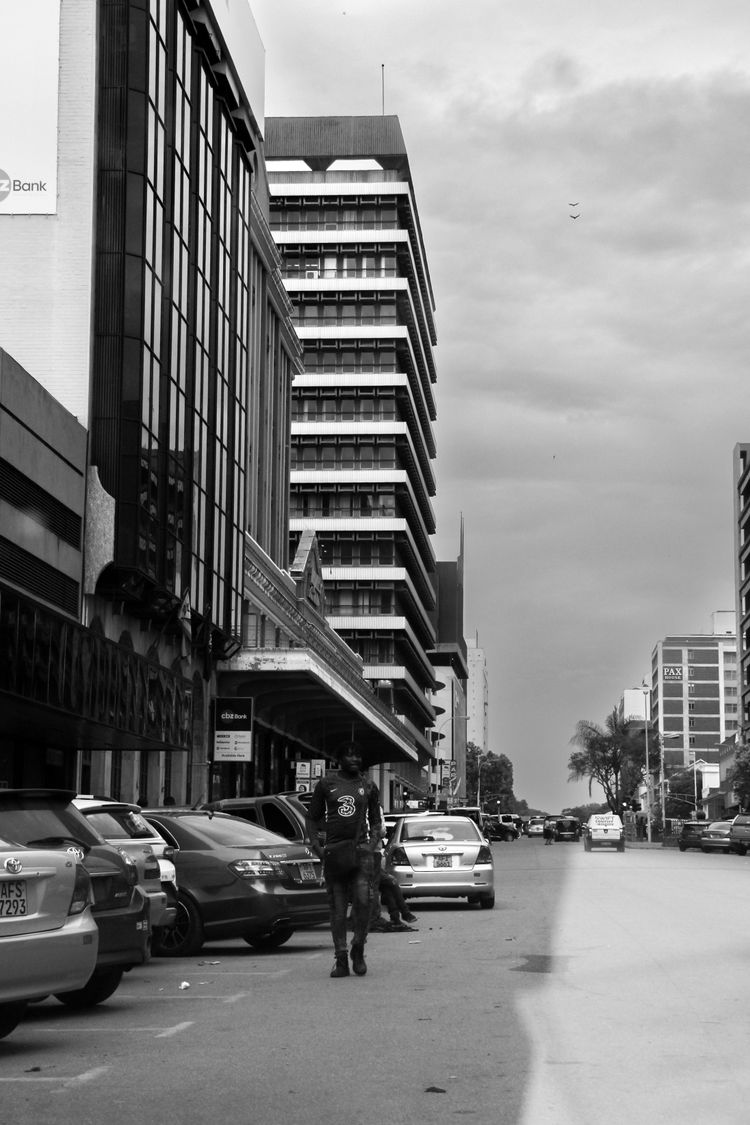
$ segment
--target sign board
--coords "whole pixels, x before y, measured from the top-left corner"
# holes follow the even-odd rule
[[[683,678],[683,669],[682,665],[663,665],[663,678],[665,682],[670,681],[681,681]]]
[[[0,103],[4,107],[0,124],[0,215],[55,214],[57,206],[58,89],[60,78],[60,0],[27,0],[21,3],[7,3],[0,5]]]
[[[295,791],[299,793],[310,792],[320,778],[324,776],[326,763],[324,759],[316,759],[308,761],[302,761],[295,763]]]
[[[253,760],[252,747],[252,728],[253,702],[252,698],[233,698],[217,698],[215,704],[214,762],[249,762]]]

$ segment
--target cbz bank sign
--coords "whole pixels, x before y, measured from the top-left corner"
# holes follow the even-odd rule
[[[4,108],[0,118],[0,218],[4,215],[41,215],[57,213],[58,91],[60,79],[60,0],[35,0],[29,3],[0,3],[0,103]],[[28,88],[30,94],[19,100],[19,90]]]

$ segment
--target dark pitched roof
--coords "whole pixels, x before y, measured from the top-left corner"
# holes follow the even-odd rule
[[[266,117],[264,143],[266,159],[303,159],[316,169],[324,169],[336,159],[360,159],[373,158],[387,168],[402,170],[408,177],[408,162],[405,144],[398,117],[394,115],[381,116],[286,117]]]

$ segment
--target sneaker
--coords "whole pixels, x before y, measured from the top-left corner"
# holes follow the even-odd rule
[[[331,979],[332,978],[346,977],[350,975],[347,955],[346,952],[336,953],[334,966],[330,974]]]
[[[418,920],[417,916],[412,913],[408,912],[408,913],[402,915],[403,921],[407,923],[416,923]]]
[[[358,944],[352,944],[351,951],[352,967],[355,974],[359,976],[365,975],[367,971],[367,967],[364,958],[364,949],[362,945]]]

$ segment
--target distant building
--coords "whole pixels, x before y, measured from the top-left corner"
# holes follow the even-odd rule
[[[739,674],[738,741],[746,745],[750,737],[750,444],[737,443],[734,450],[734,548],[735,570],[735,596]]]
[[[658,642],[652,653],[652,706],[653,726],[663,742],[663,757],[666,775],[675,768],[688,767],[698,759],[716,764],[719,758],[719,744],[737,730],[739,686],[734,611],[718,611],[712,615],[712,632],[707,634],[671,635]]]
[[[489,742],[488,715],[489,698],[488,676],[485,650],[479,646],[478,632],[474,638],[466,639],[468,668],[467,701],[468,716],[467,729],[467,742],[474,743],[484,754],[490,749]]]

